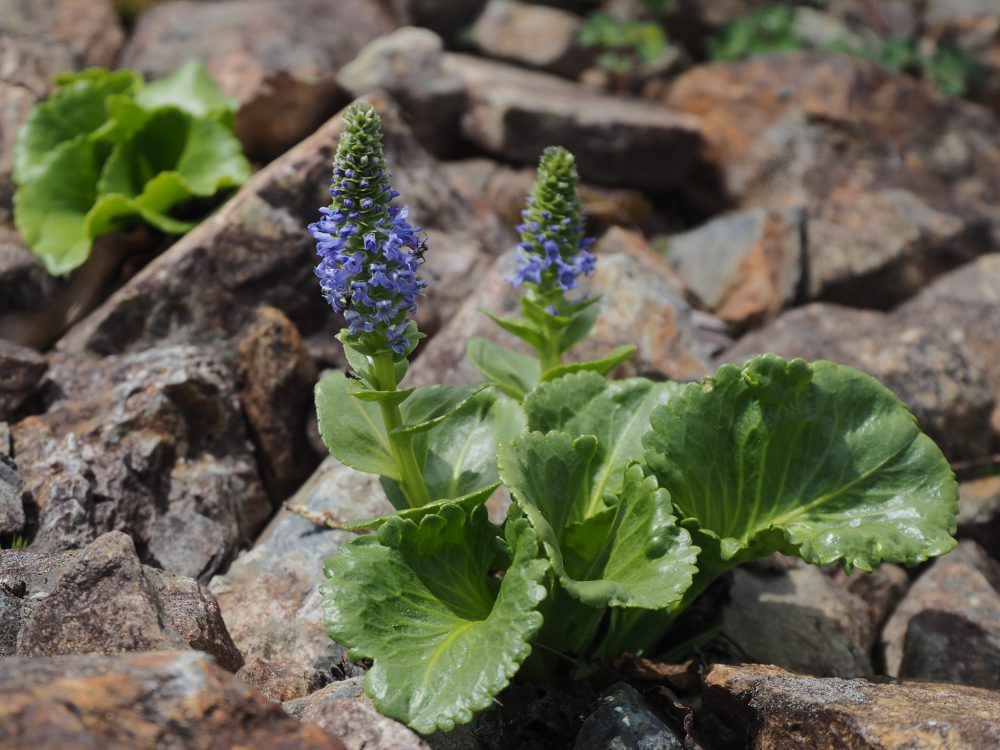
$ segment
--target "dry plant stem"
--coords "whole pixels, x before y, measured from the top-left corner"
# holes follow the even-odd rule
[[[294,505],[286,502],[282,504],[285,509],[304,518],[315,525],[337,530],[342,529],[342,524],[331,512],[327,511],[320,512],[312,510],[302,505]]]
[[[413,450],[412,437],[409,433],[398,434],[395,429],[403,425],[398,404],[386,400],[379,403],[390,446],[390,450],[401,478],[400,484],[410,507],[421,507],[431,500]],[[380,391],[395,391],[397,386],[392,352],[384,352],[373,357],[375,380]]]

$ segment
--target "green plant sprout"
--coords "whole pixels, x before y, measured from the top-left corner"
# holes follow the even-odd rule
[[[379,710],[425,734],[469,721],[515,678],[544,682],[562,676],[587,678],[624,653],[641,654],[669,641],[671,624],[719,575],[744,562],[779,551],[809,562],[869,571],[882,560],[913,565],[953,549],[958,488],[946,459],[894,394],[866,374],[827,361],[807,362],[763,355],[693,384],[605,378],[613,363],[563,364],[562,355],[591,330],[600,302],[576,288],[598,260],[585,247],[573,156],[563,148],[546,149],[526,208],[514,284],[522,288],[522,318],[493,318],[535,350],[534,357],[475,340],[469,354],[494,386],[398,388],[419,335],[411,318],[423,284],[416,278],[418,241],[403,209],[393,205],[375,111],[365,104],[348,109],[334,165],[333,202],[311,228],[321,260],[317,271],[324,295],[348,323],[339,335],[357,379],[330,375],[316,386],[321,433],[331,453],[346,465],[380,475],[396,513],[344,525],[349,529],[371,529],[324,562],[323,605],[328,632],[355,657],[373,660],[363,686]],[[503,524],[492,524],[483,503],[503,483],[512,499]]]

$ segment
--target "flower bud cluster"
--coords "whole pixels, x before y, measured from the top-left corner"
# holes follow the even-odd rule
[[[545,149],[539,165],[537,179],[522,215],[523,223],[517,227],[521,240],[518,246],[517,271],[508,279],[516,288],[525,283],[534,284],[543,296],[548,296],[557,290],[562,293],[577,288],[579,276],[590,276],[594,270],[596,257],[587,250],[594,241],[583,237],[582,205],[577,193],[578,176],[573,155],[563,147],[550,147]]]
[[[320,261],[315,270],[324,296],[336,312],[343,315],[351,335],[376,348],[385,343],[398,354],[405,355],[410,344],[405,335],[409,318],[417,312],[417,300],[426,285],[416,274],[425,250],[417,228],[408,223],[408,209],[390,204],[399,193],[391,188],[383,152],[380,117],[369,104],[355,104],[346,111],[344,129],[334,160],[330,207],[320,209],[321,219],[307,228],[316,241]]]

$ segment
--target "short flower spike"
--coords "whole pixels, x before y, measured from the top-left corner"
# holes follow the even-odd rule
[[[417,310],[417,300],[426,284],[416,275],[422,255],[419,229],[408,222],[408,209],[390,204],[399,193],[391,188],[383,151],[380,116],[369,104],[359,103],[351,106],[344,115],[345,124],[333,164],[330,207],[320,209],[323,216],[308,228],[317,243],[317,252],[321,259],[315,270],[324,296],[336,312],[343,314],[351,337],[373,350],[389,347],[400,356],[408,352],[407,323]]]
[[[594,241],[583,237],[582,205],[577,193],[578,176],[574,156],[565,148],[553,146],[545,149],[541,158],[536,182],[522,214],[524,223],[517,227],[520,234],[517,271],[508,279],[516,288],[526,283],[535,285],[542,299],[549,299],[554,293],[559,295],[575,288],[580,275],[590,276],[593,272],[596,259],[587,249]]]

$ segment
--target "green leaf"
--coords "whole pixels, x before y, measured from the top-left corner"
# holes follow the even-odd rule
[[[400,433],[414,433],[423,432],[436,426],[467,404],[470,400],[489,386],[485,384],[477,384],[470,386],[455,386],[437,385],[414,389],[412,398],[408,399],[401,411],[404,424],[393,431]]]
[[[616,348],[602,359],[560,365],[546,371],[540,379],[544,382],[554,380],[565,375],[575,373],[587,371],[605,375],[620,364],[626,361],[636,352],[638,347],[634,345],[624,345]]]
[[[651,414],[652,430],[644,440],[648,465],[672,496],[675,509],[686,525],[697,530],[696,541],[705,548],[703,565],[721,569],[780,549],[817,565],[838,562],[848,571],[856,567],[868,571],[881,560],[914,564],[952,549],[958,489],[947,460],[893,393],[866,374],[829,362],[786,361],[774,355],[761,355],[741,367],[726,365],[702,384],[687,384],[677,396]]]
[[[380,712],[405,722],[419,732],[446,731],[471,720],[473,713],[486,707],[509,682],[531,650],[529,640],[543,623],[537,608],[546,593],[541,583],[549,565],[537,556],[537,540],[525,520],[515,524],[512,561],[501,582],[489,574],[503,542],[481,506],[468,515],[461,509],[449,505],[419,522],[393,518],[380,529],[378,538],[360,537],[324,565],[329,580],[322,585],[324,611],[330,636],[350,648],[351,658],[371,658],[374,664],[365,677],[365,689]]]
[[[572,314],[570,322],[562,333],[559,349],[560,353],[566,352],[576,344],[587,336],[600,316],[599,295],[585,299],[586,304]]]
[[[341,373],[335,373],[322,378],[314,389],[320,435],[327,448],[336,459],[345,465],[360,471],[381,475],[399,481],[399,476],[384,427],[379,406],[375,403],[363,401],[352,395],[353,382]]]
[[[642,437],[649,429],[649,416],[657,406],[667,403],[681,388],[678,384],[670,382],[654,382],[643,378],[609,381],[594,372],[579,372],[542,384],[525,399],[524,406],[529,430],[542,432],[559,431],[575,436],[594,435],[599,440],[589,479],[585,509],[578,520],[588,517],[603,508],[603,496],[617,494],[622,486],[624,469],[630,463],[643,459]]]
[[[661,609],[679,602],[692,581],[698,549],[692,545],[689,533],[675,523],[668,493],[658,487],[653,477],[643,477],[641,468],[634,463],[624,470],[620,495],[608,499],[615,516],[603,511],[579,518],[588,494],[590,465],[597,451],[597,439],[587,435],[574,440],[567,434],[528,432],[500,451],[500,475],[536,532],[564,589],[585,605]],[[572,558],[563,555],[564,540],[574,552]]]
[[[352,383],[350,391],[352,396],[366,402],[379,403],[385,403],[391,405],[399,406],[417,391],[415,388],[400,390],[380,391],[369,388],[363,381],[356,381]]]
[[[473,337],[467,342],[467,355],[474,366],[502,392],[518,401],[522,401],[527,393],[538,384],[540,376],[540,366],[537,358],[517,352],[485,338]]]
[[[60,145],[84,136],[92,134],[106,124],[109,118],[106,101],[109,96],[133,92],[141,83],[141,79],[134,71],[124,70],[111,72],[100,69],[92,69],[83,73],[58,79],[62,82],[49,98],[32,109],[19,132],[13,155],[13,175],[15,182],[21,185],[39,176]]]
[[[373,518],[353,521],[342,524],[341,528],[347,531],[358,531],[366,529],[376,530],[391,518],[402,518],[417,522],[428,514],[439,512],[440,508],[445,505],[453,505],[463,508],[466,512],[470,512],[476,507],[486,502],[489,498],[500,486],[499,481],[480,489],[458,498],[436,500],[417,508],[405,507],[393,513]],[[402,500],[405,506],[405,496]]]
[[[162,107],[175,107],[199,118],[206,118],[223,122],[231,122],[231,116],[238,108],[238,102],[220,91],[203,65],[198,60],[189,60],[171,74],[151,82],[137,93],[136,100],[140,105],[150,110]]]
[[[544,348],[546,339],[543,331],[532,323],[521,318],[502,318],[485,309],[480,310],[503,329],[520,339],[524,341],[537,350]]]

